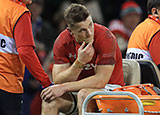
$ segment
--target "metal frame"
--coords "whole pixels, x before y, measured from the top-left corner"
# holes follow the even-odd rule
[[[108,91],[98,91],[94,92],[88,95],[85,99],[82,105],[82,115],[144,115],[144,111],[142,102],[141,101],[138,96],[131,92],[122,92],[114,91],[116,92]],[[95,96],[96,95],[124,95],[132,97],[136,102],[138,106],[139,110],[139,113],[138,114],[134,113],[136,114],[132,113],[92,113],[86,112],[86,110],[88,103],[91,98]]]

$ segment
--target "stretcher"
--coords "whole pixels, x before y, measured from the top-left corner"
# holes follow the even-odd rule
[[[120,88],[115,89],[117,90],[111,91],[100,91],[94,92],[87,96],[82,105],[82,115],[160,115],[160,96],[156,94],[157,93],[152,90],[153,85],[151,84],[144,84],[142,85],[128,86]],[[94,99],[96,100],[99,111],[100,112],[91,112],[93,113],[87,112],[87,105],[90,99]],[[144,88],[142,91],[140,87]]]

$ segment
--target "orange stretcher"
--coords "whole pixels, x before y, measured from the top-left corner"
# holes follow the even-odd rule
[[[114,89],[116,90],[110,91],[106,91],[94,92],[89,95],[85,100],[82,106],[82,115],[160,115],[160,97],[153,89],[153,85],[151,84],[139,84],[141,85],[136,85],[126,86],[119,88]],[[99,112],[91,113],[87,112],[86,110],[87,104],[90,99],[95,99],[99,110]]]

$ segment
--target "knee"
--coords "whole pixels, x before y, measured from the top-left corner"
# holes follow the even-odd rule
[[[83,101],[87,96],[88,94],[88,90],[86,89],[82,89],[78,92],[77,96],[79,101]]]
[[[50,103],[43,101],[42,104],[42,110],[46,111],[47,112],[53,110],[58,110],[58,108],[59,104],[57,100],[56,100],[49,102]]]
[[[42,109],[46,111],[47,110],[53,109],[54,105],[55,105],[53,101],[49,103],[48,102],[44,102],[43,100],[42,105]]]

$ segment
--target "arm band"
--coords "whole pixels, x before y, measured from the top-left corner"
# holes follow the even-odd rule
[[[76,60],[74,64],[75,64],[75,66],[79,68],[82,68],[86,65],[80,62],[81,61]]]

